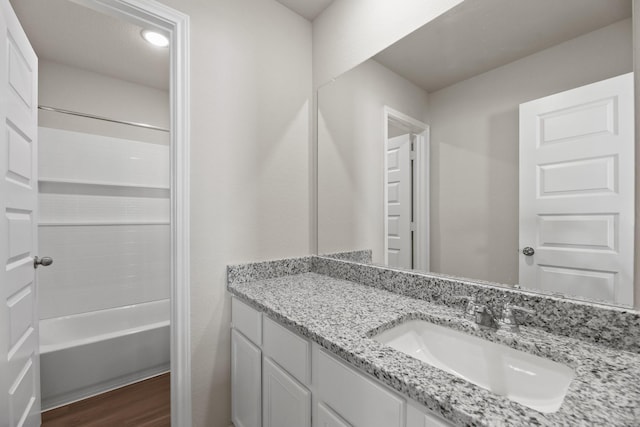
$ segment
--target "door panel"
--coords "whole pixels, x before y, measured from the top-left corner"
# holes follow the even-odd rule
[[[387,265],[393,267],[412,268],[411,212],[412,205],[411,170],[411,163],[410,156],[411,148],[410,135],[408,134],[388,139],[387,152],[387,168],[385,172],[387,177],[386,201],[387,205],[387,237]]]
[[[617,235],[618,219],[617,215],[538,215],[538,242],[541,247],[558,248],[577,248],[606,251],[615,251],[617,247]]]
[[[36,214],[37,202],[37,140],[37,59],[7,0],[0,0],[0,35],[0,57],[5,58],[0,69],[0,98],[7,101],[0,104],[0,188],[2,216],[0,223],[0,258],[4,264],[0,272],[0,290],[2,297],[0,308],[0,385],[8,397],[0,400],[0,426],[40,426],[40,420],[37,290],[32,259],[37,249]]]
[[[560,142],[566,140],[601,134],[609,134],[611,135],[615,133],[615,97],[611,97],[604,100],[600,100],[593,102],[585,102],[569,108],[563,108],[540,116],[540,124],[541,134],[540,143],[541,145]]]
[[[618,174],[616,156],[606,156],[599,158],[562,162],[546,165],[539,165],[539,197],[563,195],[581,195],[605,192],[613,193],[616,191],[615,178]]]
[[[614,294],[618,277],[615,272],[573,268],[538,265],[541,287],[542,290],[572,295],[588,294],[591,298],[603,300]]]
[[[523,287],[545,290],[621,304],[633,305],[634,163],[633,74],[627,74],[529,102],[520,106],[520,250],[528,246],[535,249],[533,256],[520,255],[520,283]]]
[[[36,378],[34,373],[33,358],[29,358],[25,366],[9,389],[9,400],[11,419],[11,426],[30,425],[34,420],[29,415],[35,402],[36,385]]]
[[[8,126],[8,177],[26,185],[30,185],[31,179],[31,163],[32,149],[31,142],[12,128]]]

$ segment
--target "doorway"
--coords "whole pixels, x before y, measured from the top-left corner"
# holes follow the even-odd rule
[[[168,35],[172,45],[171,50],[170,107],[169,122],[171,130],[168,149],[170,159],[168,167],[167,192],[169,226],[167,232],[171,247],[167,250],[169,283],[171,329],[170,333],[172,421],[174,425],[190,425],[189,313],[188,296],[189,275],[188,240],[188,91],[188,18],[180,13],[152,1],[124,0],[113,1],[87,0],[74,2],[139,25],[153,26]],[[22,385],[9,387],[10,395],[8,399],[8,411],[0,410],[2,417],[9,416],[13,421],[8,420],[7,425],[19,424],[26,420],[35,420],[40,407],[40,399],[38,383],[38,345],[36,340],[35,357],[31,357],[23,369],[17,369],[18,379],[32,377],[35,385],[29,394]],[[8,260],[17,264],[25,274],[19,277],[14,275],[7,279],[28,279],[28,261],[32,263],[38,249],[37,238],[38,234],[34,229],[28,230],[25,221],[17,225],[21,232],[17,234],[11,229],[6,230],[18,244],[19,236],[33,236],[35,242],[20,245],[21,250],[31,248],[28,252],[21,252],[13,258],[9,255]],[[37,291],[39,284],[34,281],[33,266],[30,274],[32,286],[21,289],[14,295],[19,301],[26,301],[27,294],[33,306],[37,308]],[[2,20],[9,21],[15,35],[20,36],[19,24],[7,0],[2,0]],[[27,335],[20,335],[21,323],[16,325],[16,336],[19,342],[10,341],[18,347],[24,343],[21,337],[38,336],[38,313],[35,309],[35,320],[28,325]],[[9,351],[9,366],[13,369],[12,356],[22,356],[19,351]],[[30,147],[24,144],[7,141],[11,148]],[[28,105],[37,105],[37,91],[32,89],[35,102],[29,101]],[[30,152],[37,156],[37,146],[34,140]],[[9,212],[12,199],[3,204]],[[37,182],[37,178],[32,174],[28,183]],[[9,316],[15,314],[10,311],[1,314]],[[16,77],[14,82],[25,83]],[[33,174],[38,167],[30,167]],[[21,212],[16,219],[24,219]],[[98,187],[105,183],[92,183]],[[25,315],[22,304],[20,314]],[[18,61],[8,65],[22,64]],[[22,169],[23,176],[28,171]]]
[[[396,268],[429,270],[429,264],[429,130],[427,125],[389,107],[384,107],[384,151],[383,182],[384,254],[385,265]]]

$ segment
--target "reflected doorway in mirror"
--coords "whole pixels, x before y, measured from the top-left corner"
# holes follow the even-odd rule
[[[429,270],[429,179],[429,130],[427,125],[400,112],[384,106],[384,174],[383,202],[384,256],[385,266]]]

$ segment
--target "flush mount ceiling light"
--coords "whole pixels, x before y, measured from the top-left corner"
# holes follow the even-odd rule
[[[154,31],[148,30],[142,30],[141,33],[142,37],[149,43],[157,47],[167,47],[169,44],[169,39],[164,35]]]

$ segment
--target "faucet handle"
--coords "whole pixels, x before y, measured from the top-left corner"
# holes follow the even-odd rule
[[[499,322],[493,312],[488,306],[481,304],[475,306],[474,319],[477,325],[494,329],[498,328]]]
[[[500,321],[500,328],[516,333],[520,331],[519,325],[513,313],[515,311],[522,312],[533,316],[536,312],[533,310],[522,307],[514,304],[506,303],[503,309]]]
[[[468,296],[464,295],[458,295],[451,297],[457,301],[466,301],[465,307],[463,311],[463,317],[469,320],[474,320],[476,315],[477,300],[475,295]]]

